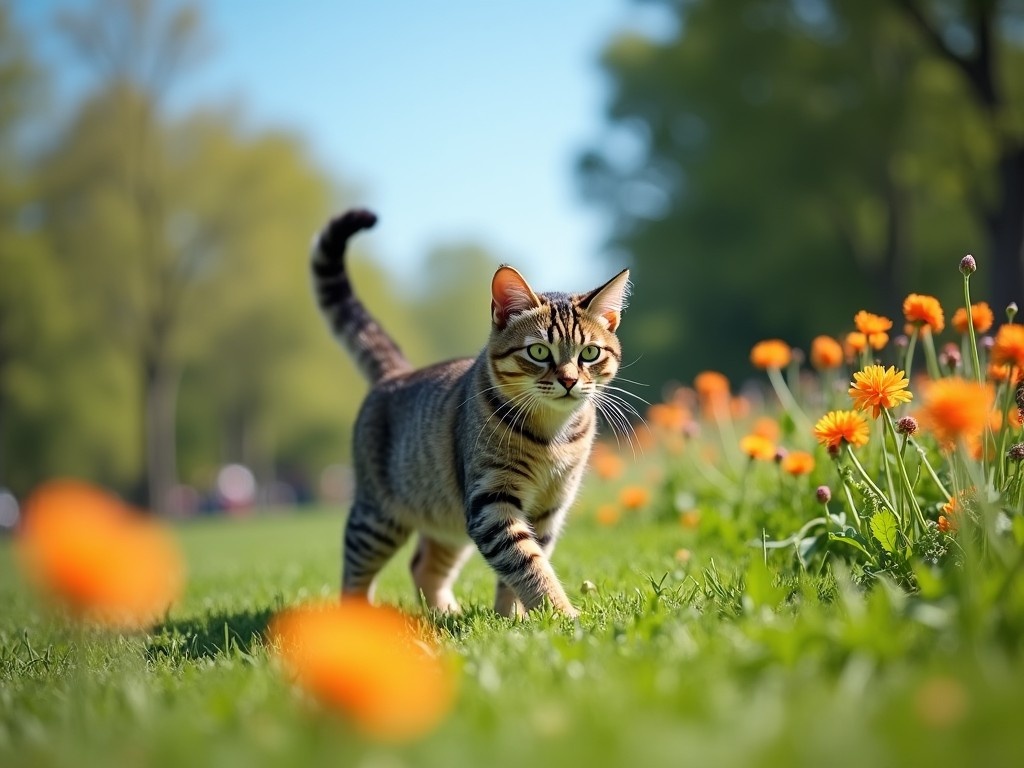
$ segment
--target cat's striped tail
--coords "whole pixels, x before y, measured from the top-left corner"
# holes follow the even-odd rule
[[[332,219],[314,241],[311,257],[311,266],[314,288],[318,303],[335,335],[351,355],[362,373],[373,383],[391,375],[411,370],[411,366],[397,345],[372,316],[354,293],[345,266],[345,255],[348,239],[358,231],[373,227],[377,220],[376,215],[368,210],[352,209]]]

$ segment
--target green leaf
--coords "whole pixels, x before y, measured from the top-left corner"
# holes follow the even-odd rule
[[[874,557],[867,547],[865,541],[862,536],[851,527],[847,527],[842,533],[829,532],[829,540],[845,543],[859,550],[868,557],[871,562],[874,562]]]
[[[898,521],[895,515],[889,510],[883,509],[871,517],[870,522],[870,526],[874,536],[886,551],[892,553],[896,550],[898,534]]]

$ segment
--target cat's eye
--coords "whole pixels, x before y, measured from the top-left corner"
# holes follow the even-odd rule
[[[600,355],[600,349],[594,345],[587,345],[580,351],[580,359],[584,362],[594,362]]]
[[[543,362],[548,361],[551,357],[551,352],[549,348],[543,344],[536,343],[528,346],[526,351],[530,358],[538,362]]]

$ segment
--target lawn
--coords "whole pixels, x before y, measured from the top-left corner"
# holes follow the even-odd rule
[[[1021,591],[1015,581],[998,606],[979,594],[977,611],[963,601],[955,585],[926,599],[879,582],[871,590],[853,586],[836,559],[835,575],[817,576],[792,569],[788,555],[747,545],[728,545],[727,520],[708,508],[684,525],[665,515],[660,496],[611,524],[596,513],[611,488],[593,477],[554,561],[582,615],[579,624],[547,614],[512,623],[489,612],[493,579],[479,557],[470,562],[458,586],[465,615],[433,621],[441,643],[456,658],[460,691],[453,710],[437,730],[410,744],[368,742],[340,716],[321,711],[289,686],[260,636],[270,616],[283,606],[336,593],[342,514],[338,509],[268,514],[245,520],[208,519],[176,527],[187,560],[188,584],[182,600],[152,633],[117,636],[75,626],[41,607],[19,579],[10,542],[0,544],[0,766],[220,765],[498,766],[549,765],[1021,765],[1024,739],[1019,724],[1024,696],[1024,664],[1021,660]],[[381,599],[415,613],[404,551],[382,576]]]

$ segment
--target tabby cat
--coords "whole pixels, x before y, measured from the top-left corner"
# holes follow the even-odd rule
[[[606,390],[622,360],[616,331],[628,292],[628,269],[602,286],[583,294],[535,293],[515,268],[500,266],[491,284],[491,330],[487,344],[477,358],[448,361],[416,371],[352,291],[343,259],[349,237],[377,223],[374,213],[356,209],[331,220],[315,241],[310,262],[318,301],[332,329],[371,384],[354,426],[355,494],[344,535],[342,593],[372,599],[375,576],[415,530],[420,538],[410,567],[415,585],[430,608],[459,610],[451,587],[474,545],[499,577],[494,610],[509,617],[549,602],[556,610],[574,617],[577,613],[548,560],[579,486],[595,436],[597,409],[616,398]]]

